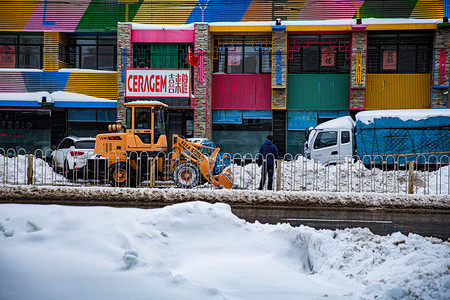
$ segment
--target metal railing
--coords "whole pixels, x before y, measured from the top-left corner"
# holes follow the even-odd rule
[[[407,161],[405,157],[382,156],[370,157],[348,157],[343,162],[332,164],[322,164],[299,155],[286,154],[283,158],[275,160],[273,174],[273,191],[296,191],[370,193],[389,193],[435,195],[450,195],[450,157],[446,156],[417,157],[416,161]],[[40,150],[30,154],[24,150],[0,149],[0,184],[23,185],[86,186],[115,186],[151,188],[177,187],[170,161],[176,165],[184,158],[176,157],[174,153],[159,153],[155,159],[154,153],[121,153],[109,152],[110,157],[117,158],[110,161],[104,158],[91,156],[73,157],[72,165],[63,164],[62,168],[57,167],[50,151],[44,152]],[[262,165],[267,164],[269,159],[248,153],[244,155],[222,154],[210,171],[217,175],[229,166],[234,189],[247,190],[258,190],[261,178]],[[122,186],[112,179],[112,165],[120,159],[127,174],[132,174]],[[194,189],[215,188],[199,172]],[[268,189],[268,180],[265,180],[264,190]],[[82,167],[76,170],[71,166],[79,166],[82,161]]]

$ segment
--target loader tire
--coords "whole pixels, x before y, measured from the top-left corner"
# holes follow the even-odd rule
[[[109,182],[111,186],[116,187],[128,187],[126,186],[134,187],[136,186],[136,182],[134,174],[134,170],[126,163],[122,162],[121,163],[117,163],[111,166],[109,170]]]
[[[175,169],[174,174],[174,178],[176,185],[180,188],[186,188],[186,189],[195,187],[200,180],[200,174],[199,169],[197,165],[192,163],[183,163],[178,165]]]

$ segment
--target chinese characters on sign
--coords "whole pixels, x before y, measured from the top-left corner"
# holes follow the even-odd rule
[[[336,65],[335,64],[335,51],[334,47],[323,47],[321,50],[321,66],[327,67]]]
[[[126,79],[125,82],[125,97],[164,97],[191,98],[190,69],[126,69],[125,74]]]
[[[5,45],[0,45],[0,68],[15,68],[15,46]]]
[[[396,70],[396,66],[397,54],[396,50],[386,50],[384,51],[383,52],[383,70]]]

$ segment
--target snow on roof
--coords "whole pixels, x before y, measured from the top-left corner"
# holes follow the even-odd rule
[[[61,68],[63,69],[59,69],[58,72],[63,72],[80,73],[117,73],[117,71],[110,71],[91,69],[87,69],[69,68]]]
[[[442,23],[442,19],[420,19],[400,18],[384,19],[370,18],[362,19],[362,25],[394,24],[415,24]],[[281,21],[281,25],[289,26],[312,25],[356,25],[356,19],[335,19],[333,20],[307,20],[285,21]],[[271,26],[275,25],[275,21],[256,22],[258,21],[251,21],[249,22],[217,22],[209,23],[210,26]]]
[[[343,117],[338,118],[322,123],[315,127],[315,129],[327,129],[331,128],[350,129],[352,128],[356,125],[350,116],[345,116]]]
[[[43,70],[39,69],[29,69],[13,68],[0,68],[1,73],[2,72],[6,72],[4,71],[9,72],[43,72]]]
[[[136,104],[140,105],[144,104],[149,105],[161,105],[168,106],[165,103],[158,101],[139,100],[137,101],[132,101],[125,104]]]
[[[362,25],[371,25],[394,24],[428,24],[433,23],[435,24],[442,23],[442,19],[423,19],[401,18],[389,18],[385,19],[371,18],[364,18],[362,21]],[[120,24],[131,24],[133,30],[194,30],[195,24],[206,24],[203,22],[199,22],[179,25],[157,24],[145,24],[137,23],[123,22]],[[313,25],[356,25],[356,19],[335,19],[333,20],[305,20],[285,21],[281,21],[281,25],[290,26]],[[250,21],[248,22],[212,22],[207,24],[212,27],[217,26],[275,26],[275,21]]]
[[[368,124],[372,123],[374,119],[377,119],[385,117],[396,117],[404,121],[411,120],[415,121],[425,119],[431,117],[435,117],[439,116],[450,117],[450,109],[409,109],[405,110],[376,110],[366,111],[360,112],[356,114],[356,120],[364,123]]]
[[[147,24],[135,23],[131,23],[132,29],[135,30],[194,30],[194,23],[179,25],[159,24]]]

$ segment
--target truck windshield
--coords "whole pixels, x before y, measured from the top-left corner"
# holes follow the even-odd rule
[[[166,135],[165,122],[164,113],[164,109],[159,107],[156,107],[154,111],[154,125],[155,129],[154,138],[154,143],[157,143],[160,136],[162,135]]]
[[[314,149],[319,149],[337,145],[337,131],[322,131],[324,132],[319,132],[316,139],[314,143]]]

